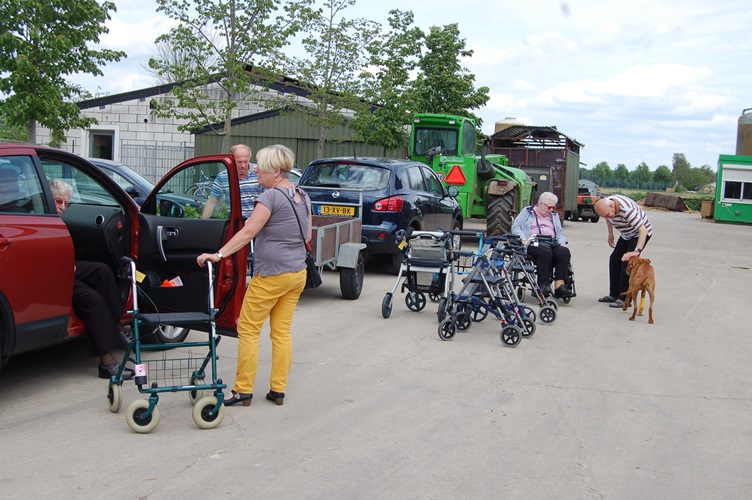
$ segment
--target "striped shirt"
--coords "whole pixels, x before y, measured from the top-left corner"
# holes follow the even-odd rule
[[[243,218],[246,219],[251,216],[256,199],[264,190],[259,186],[257,176],[253,169],[254,165],[250,164],[251,169],[245,179],[239,179],[241,209]],[[212,186],[210,195],[218,200],[224,197],[225,203],[227,203],[229,198],[229,179],[227,171],[223,171],[216,178]]]
[[[606,198],[610,200],[614,200],[618,203],[619,209],[613,218],[609,219],[613,227],[619,231],[623,239],[627,240],[638,237],[639,233],[639,228],[644,225],[646,227],[648,236],[652,236],[652,227],[645,211],[632,199],[622,195],[613,195]]]

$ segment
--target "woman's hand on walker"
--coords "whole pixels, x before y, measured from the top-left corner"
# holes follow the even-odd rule
[[[209,260],[214,263],[216,263],[220,261],[221,260],[217,254],[215,253],[203,253],[197,257],[197,262],[200,267],[204,267],[207,260]]]

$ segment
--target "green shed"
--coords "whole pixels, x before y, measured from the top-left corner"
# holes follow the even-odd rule
[[[291,148],[295,154],[297,166],[302,170],[316,157],[318,138],[318,129],[310,126],[301,117],[278,110],[270,110],[242,117],[232,120],[232,144],[242,143],[251,147],[254,153],[263,147],[274,144],[282,144]],[[397,150],[388,150],[382,147],[368,145],[361,141],[353,141],[354,132],[343,123],[328,131],[328,138],[324,150],[324,157],[352,156],[353,154],[359,157],[385,157],[406,158],[406,152],[404,148]],[[222,153],[222,136],[216,135],[211,128],[207,128],[191,131],[195,136],[195,156]],[[215,130],[223,127],[215,126]]]
[[[714,212],[714,220],[719,221],[747,223],[752,223],[752,156],[732,155],[719,155]]]

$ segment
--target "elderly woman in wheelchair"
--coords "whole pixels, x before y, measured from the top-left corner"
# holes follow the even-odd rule
[[[511,230],[512,234],[519,236],[526,247],[528,256],[537,266],[537,282],[543,292],[547,296],[553,294],[555,298],[567,299],[574,296],[573,290],[567,286],[567,282],[570,266],[571,256],[560,218],[555,208],[559,198],[551,192],[545,192],[540,195],[537,204],[525,207],[515,219]],[[551,284],[552,270],[553,272],[554,288],[552,293]]]

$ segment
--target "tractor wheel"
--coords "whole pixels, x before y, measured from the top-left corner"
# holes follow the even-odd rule
[[[578,209],[576,207],[571,213],[571,219],[574,223],[575,222],[579,221],[580,217],[580,213]]]
[[[593,223],[597,223],[599,221],[600,217],[599,215],[595,215],[590,218],[590,221]]]
[[[501,196],[489,196],[488,204],[486,208],[487,218],[487,236],[501,236],[510,232],[512,224],[514,218],[510,212],[517,212],[518,198],[518,190],[516,189]]]

